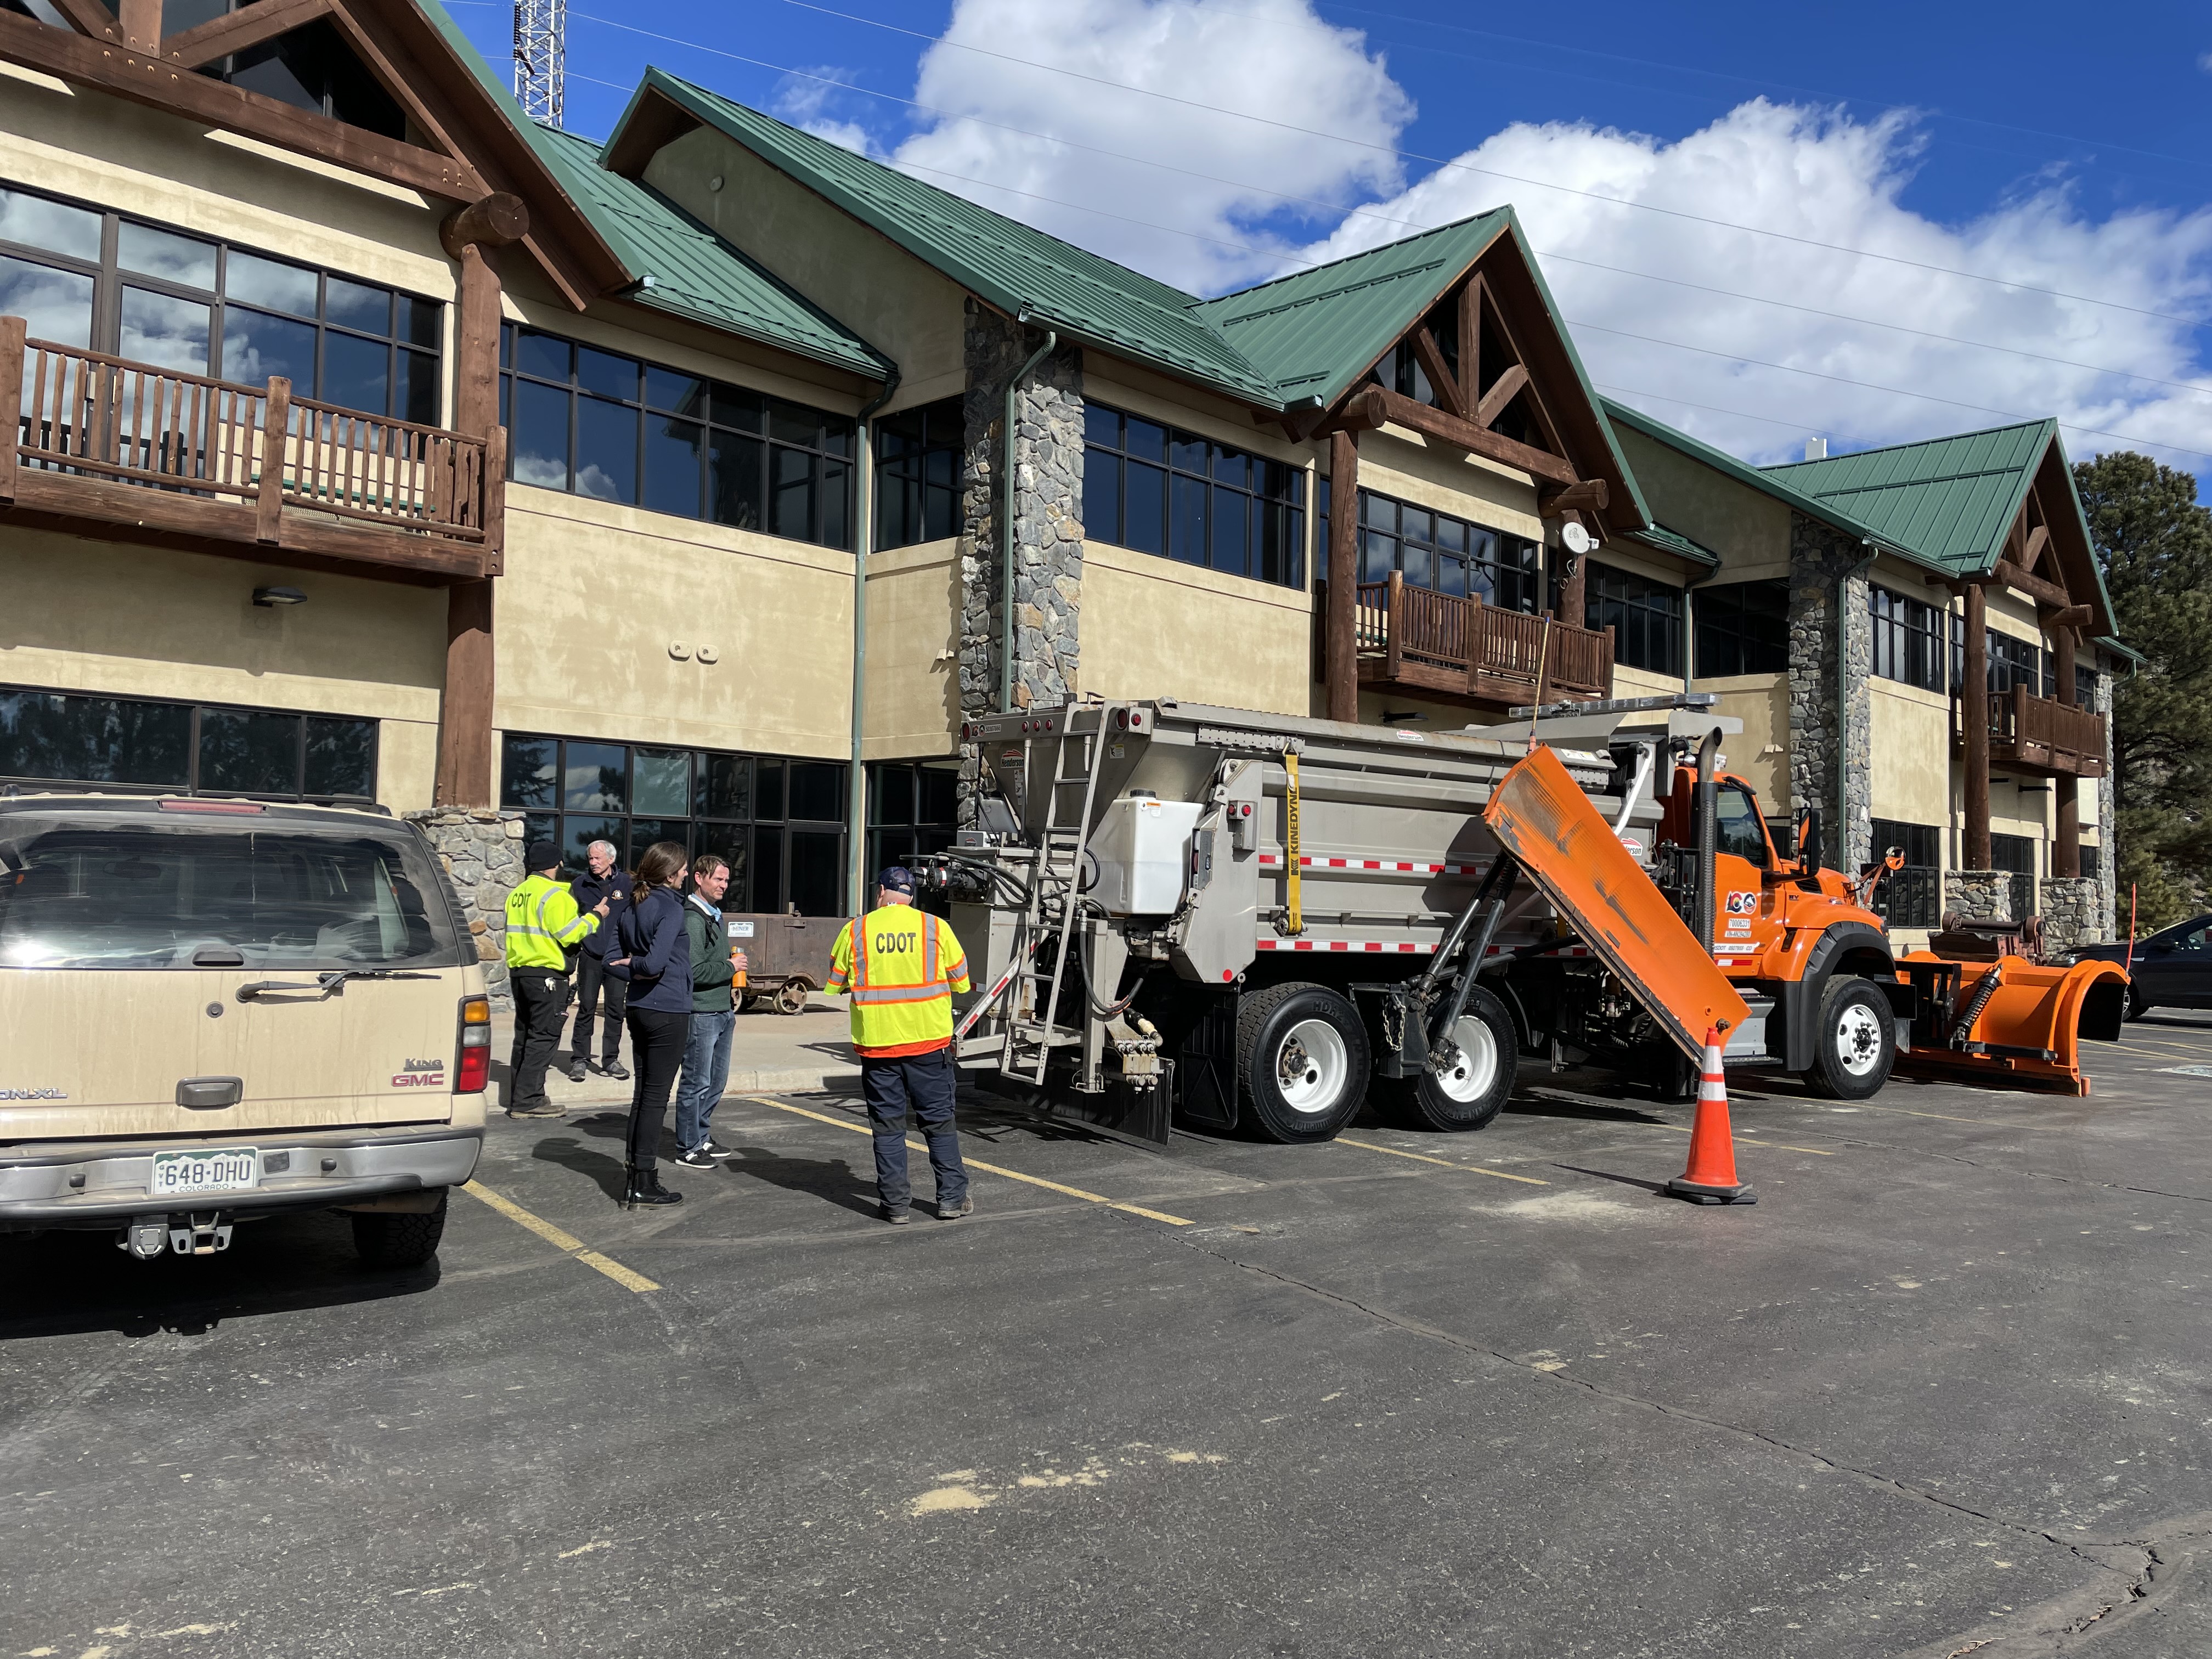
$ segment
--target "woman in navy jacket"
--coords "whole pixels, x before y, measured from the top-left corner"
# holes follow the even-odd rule
[[[693,999],[690,953],[680,890],[686,872],[687,855],[682,844],[663,841],[650,847],[637,863],[630,903],[618,914],[619,957],[610,951],[607,973],[628,982],[626,1013],[636,1073],[627,1143],[626,1207],[674,1204],[682,1195],[663,1188],[657,1173],[657,1156],[671,1092],[684,1052]]]

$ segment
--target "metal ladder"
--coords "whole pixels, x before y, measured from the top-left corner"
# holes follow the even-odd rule
[[[1081,706],[1081,713],[1097,714],[1096,729],[1085,733],[1064,724],[1054,749],[1046,819],[1038,840],[1038,857],[1024,920],[1023,936],[1039,939],[1048,929],[1057,936],[1057,947],[1049,975],[1036,969],[1033,952],[1017,975],[1017,985],[1047,985],[1041,1019],[1010,1022],[1000,1073],[1042,1086],[1052,1049],[1081,1042],[1081,1028],[1063,1031],[1057,1025],[1057,1004],[1073,939],[1102,748],[1110,727],[1114,704]],[[1081,804],[1071,819],[1064,805],[1071,790],[1081,787]],[[1054,915],[1050,891],[1056,886],[1058,911]],[[1071,756],[1079,770],[1068,770]]]

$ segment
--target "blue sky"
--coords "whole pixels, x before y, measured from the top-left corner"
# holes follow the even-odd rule
[[[1191,289],[1214,292],[1510,199],[1520,210],[1595,375],[1631,401],[1753,459],[1788,459],[1813,434],[1846,448],[2057,412],[2074,454],[2136,446],[2202,475],[2212,473],[2212,331],[2176,319],[2212,317],[2212,5],[2114,5],[2096,9],[1942,4],[1584,6],[1503,12],[1425,0],[830,0],[830,9],[781,0],[686,8],[570,0],[568,125],[604,137],[648,63],[703,82]],[[453,3],[453,13],[494,63],[508,56],[507,6]]]

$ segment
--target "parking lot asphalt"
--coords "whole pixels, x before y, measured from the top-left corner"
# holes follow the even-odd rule
[[[1902,1081],[1856,1107],[1737,1078],[1736,1152],[1756,1206],[1696,1209],[1655,1190],[1682,1166],[1689,1114],[1586,1075],[1528,1072],[1508,1112],[1477,1136],[1413,1135],[1363,1123],[1334,1144],[1296,1149],[1188,1134],[1156,1153],[963,1101],[978,1214],[892,1229],[874,1219],[869,1149],[854,1101],[832,1095],[731,1097],[717,1119],[726,1167],[667,1172],[687,1201],[657,1213],[617,1210],[621,1116],[599,1108],[560,1122],[498,1121],[431,1267],[386,1274],[356,1266],[343,1222],[323,1216],[242,1226],[225,1256],[134,1263],[96,1234],[0,1241],[0,1492],[7,1493],[0,1654],[106,1659],[324,1655],[842,1656],[885,1652],[1698,1656],[2204,1655],[2212,1646],[2212,1145],[2211,1019],[2158,1014],[2089,1052],[2097,1093],[2083,1101]]]

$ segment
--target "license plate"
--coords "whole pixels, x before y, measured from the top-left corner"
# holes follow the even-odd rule
[[[188,1152],[165,1152],[155,1154],[149,1182],[149,1195],[157,1198],[250,1190],[258,1186],[261,1168],[260,1153],[252,1147],[235,1147]]]

